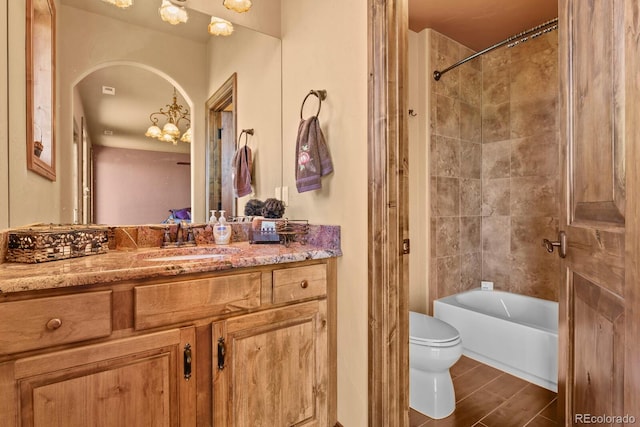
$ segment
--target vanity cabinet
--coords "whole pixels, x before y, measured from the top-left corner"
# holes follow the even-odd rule
[[[123,282],[37,291],[5,295],[0,302],[0,397],[0,425],[10,427],[88,426],[291,426],[333,426],[336,422],[336,366],[335,259],[318,260]]]
[[[189,354],[189,343],[194,343],[194,327],[179,329],[174,329],[142,336],[63,350],[17,360],[14,365],[14,374],[19,402],[20,427],[43,426],[78,427],[97,426],[195,426],[195,403],[196,393],[195,382],[186,380],[184,372],[191,373],[184,353]]]

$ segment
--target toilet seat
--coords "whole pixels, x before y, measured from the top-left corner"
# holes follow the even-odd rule
[[[432,347],[450,347],[459,344],[461,341],[459,332],[452,326],[445,322],[439,319],[419,313],[414,312],[410,312],[410,343]]]

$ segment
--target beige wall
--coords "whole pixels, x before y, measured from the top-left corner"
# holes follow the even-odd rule
[[[429,182],[429,154],[430,122],[431,112],[428,106],[431,98],[430,59],[427,48],[430,44],[431,32],[427,30],[417,33],[409,30],[408,39],[408,76],[409,80],[408,107],[416,115],[409,115],[408,121],[409,131],[408,141],[409,145],[409,234],[411,242],[411,250],[409,266],[410,301],[409,307],[411,311],[429,313],[428,301],[429,291],[428,287],[430,243],[429,236],[429,227],[431,215],[429,208],[430,201]]]
[[[341,225],[342,249],[344,254],[338,262],[338,419],[345,426],[358,427],[367,426],[367,315],[367,271],[367,0],[348,1],[282,0],[283,94],[283,142],[284,185],[289,187],[290,205],[286,212],[290,218],[307,219],[314,223]],[[294,184],[295,144],[302,101],[311,89],[327,89],[328,97],[323,103],[319,120],[333,160],[334,172],[323,178],[321,190],[298,194]],[[308,100],[307,115],[315,111],[316,100]]]
[[[252,182],[255,193],[238,199],[238,215],[243,215],[245,202],[252,198],[263,200],[274,197],[275,188],[281,186],[282,179],[281,92],[281,40],[273,37],[238,26],[231,37],[214,37],[208,44],[208,96],[213,95],[218,89],[233,73],[237,73],[237,98],[234,103],[237,113],[237,130],[238,136],[242,129],[254,128],[254,136],[249,136],[248,145],[252,150],[254,165],[254,178]],[[241,144],[245,144],[243,135]]]
[[[9,171],[8,144],[8,94],[5,89],[0,92],[0,229],[7,228],[9,223],[9,197],[8,193]],[[3,30],[0,34],[0,87],[4,88],[8,88],[7,62],[8,58],[7,45],[7,32]],[[7,6],[8,0],[0,0],[0,28],[7,28]]]

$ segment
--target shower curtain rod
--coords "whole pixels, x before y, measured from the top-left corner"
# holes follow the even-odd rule
[[[557,29],[558,17],[537,26],[510,37],[468,57],[452,65],[441,71],[435,70],[432,77],[438,82],[442,75],[451,70],[481,55],[505,45],[512,47],[522,42],[526,42],[530,38],[534,38],[543,34]]]

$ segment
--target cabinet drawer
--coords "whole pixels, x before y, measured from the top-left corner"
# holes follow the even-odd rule
[[[111,334],[112,329],[111,308],[111,291],[96,292],[12,302],[0,304],[0,354],[7,354],[107,336]]]
[[[278,270],[273,271],[273,303],[279,303],[326,295],[327,274],[325,265],[322,264]]]
[[[134,300],[135,330],[183,322],[222,314],[226,314],[255,308],[260,306],[261,276],[259,272],[192,280],[171,282],[134,287]]]

